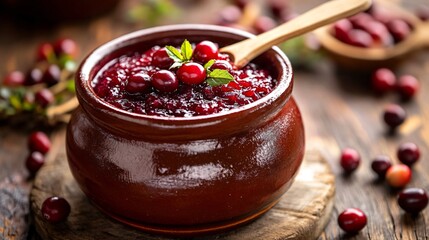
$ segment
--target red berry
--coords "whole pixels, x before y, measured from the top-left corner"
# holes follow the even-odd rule
[[[406,118],[406,113],[404,109],[400,106],[396,104],[391,104],[386,107],[386,108],[383,115],[384,122],[392,129],[394,129],[401,125],[405,120]]]
[[[399,194],[398,199],[398,203],[401,208],[407,212],[412,214],[416,214],[420,212],[424,209],[425,209],[428,204],[428,196],[427,192],[423,189],[419,188],[409,188],[404,190]]]
[[[378,156],[372,161],[371,166],[372,170],[381,178],[384,178],[388,169],[392,166],[391,161],[389,157],[384,155],[379,155],[381,156]]]
[[[25,85],[29,86],[41,83],[43,82],[42,75],[43,77],[43,74],[41,70],[37,68],[32,68],[34,69],[29,70],[26,75],[25,80]]]
[[[169,56],[166,49],[165,48],[161,48],[154,52],[154,53],[152,57],[152,65],[159,68],[164,69],[169,69],[172,65],[175,62]]]
[[[345,43],[347,43],[354,46],[368,48],[372,46],[374,42],[370,34],[365,31],[358,29],[353,29],[348,32],[348,42]]]
[[[13,87],[17,86],[21,86],[24,85],[25,81],[25,77],[23,73],[19,71],[13,71],[9,73],[8,73],[3,80],[2,84],[5,86]]]
[[[275,17],[280,18],[284,12],[288,12],[289,8],[288,1],[282,0],[271,0],[267,3],[269,3],[269,6],[272,13]]]
[[[374,21],[374,20],[373,16],[367,13],[363,12],[361,12],[349,18],[354,28],[363,30],[368,23]]]
[[[133,94],[137,93],[141,93],[145,91],[150,88],[151,84],[151,80],[150,76],[144,73],[139,73],[129,77],[127,83],[125,87],[125,90],[129,93]]]
[[[216,60],[214,64],[209,68],[212,69],[218,69],[230,71],[232,70],[232,66],[228,61],[224,60]]]
[[[365,214],[362,210],[355,208],[349,208],[344,211],[338,216],[338,223],[342,230],[343,229],[345,232],[350,233],[356,233],[363,229],[366,226],[367,222],[367,218]]]
[[[193,62],[183,64],[179,69],[178,68],[177,75],[180,81],[190,85],[203,83],[206,78],[206,71],[203,66],[197,63]]]
[[[42,107],[45,108],[50,104],[54,102],[55,98],[52,92],[48,89],[43,89],[39,91],[35,94],[35,102]]]
[[[221,25],[228,25],[236,23],[239,21],[242,15],[242,13],[239,7],[232,5],[226,7],[220,11],[219,16],[218,24]]]
[[[418,91],[420,87],[419,81],[413,76],[409,75],[405,75],[400,77],[397,86],[398,92],[399,92],[403,99],[407,100],[410,99],[415,96]]]
[[[42,205],[41,210],[42,215],[45,220],[51,223],[56,223],[61,222],[66,220],[70,213],[71,209],[71,208],[68,202],[63,198],[54,196],[49,198],[48,198],[44,201]]]
[[[43,154],[37,151],[35,151],[31,153],[26,160],[26,167],[33,176],[43,165],[45,161],[45,158]]]
[[[410,182],[412,175],[411,169],[406,165],[401,164],[399,165],[394,165],[389,168],[386,173],[386,179],[389,185],[393,187],[400,188],[401,188],[405,186]]]
[[[411,33],[412,30],[406,21],[401,19],[394,19],[387,23],[387,27],[394,38],[396,42],[398,42],[402,41],[408,37]]]
[[[350,173],[357,169],[360,163],[361,158],[359,154],[356,150],[349,148],[347,148],[342,151],[341,156],[340,163],[342,167],[345,171]]]
[[[28,139],[28,145],[30,150],[33,151],[37,151],[43,153],[41,154],[45,154],[50,150],[51,144],[51,142],[46,134],[42,132],[38,131],[39,132],[34,132],[31,134],[30,135]]]
[[[263,33],[268,31],[276,27],[277,25],[277,23],[271,18],[267,16],[261,16],[257,18],[253,25],[253,27],[255,30],[257,34]]]
[[[429,19],[429,7],[424,5],[421,5],[417,11],[417,13],[416,13],[419,18],[423,21],[428,21]]]
[[[42,81],[48,84],[49,85],[54,85],[58,83],[60,81],[61,77],[61,70],[58,65],[52,64],[48,66],[48,67],[43,74],[42,79]]]
[[[410,166],[417,162],[420,157],[420,151],[418,147],[415,143],[407,142],[409,143],[404,143],[400,145],[397,152],[397,156],[400,161],[404,164]]]
[[[53,45],[56,56],[67,55],[74,57],[77,55],[78,47],[75,41],[71,39],[65,38],[64,38],[56,41]]]
[[[218,49],[217,45],[210,41],[203,41],[196,45],[196,46],[193,53],[193,58],[197,61],[203,63],[205,63],[213,59],[217,59],[218,57]]]
[[[371,21],[366,24],[362,26],[364,30],[370,34],[375,42],[376,43],[382,47],[386,47],[391,46],[394,44],[394,40],[392,36],[385,25],[383,23],[373,20],[375,21]]]
[[[233,0],[233,4],[240,8],[240,9],[244,9],[249,2],[251,0]]]
[[[348,36],[349,30],[350,32],[353,28],[353,26],[349,19],[343,19],[336,22],[335,23],[333,27],[334,32],[334,36],[339,40],[346,43],[349,41]]]
[[[394,73],[389,69],[385,68],[382,68],[375,71],[372,76],[372,86],[374,90],[380,93],[385,93],[389,91],[393,90],[396,84],[396,77]]]
[[[36,57],[36,61],[48,61],[55,57],[55,54],[53,46],[49,43],[43,43],[37,48]]]
[[[151,83],[153,87],[162,92],[172,92],[178,89],[179,83],[179,82],[176,77],[171,71],[165,70],[160,70],[153,74],[151,78]]]

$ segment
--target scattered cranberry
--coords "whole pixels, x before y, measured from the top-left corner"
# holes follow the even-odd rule
[[[53,46],[49,43],[42,43],[38,48],[36,54],[36,61],[48,61],[53,59],[51,58],[55,58],[55,54]]]
[[[13,71],[9,73],[8,73],[3,80],[2,84],[5,86],[15,87],[24,85],[25,81],[25,77],[23,73],[19,71]]]
[[[415,163],[417,162],[420,157],[420,151],[418,147],[415,143],[407,142],[409,143],[404,143],[400,145],[397,152],[397,156],[400,161],[406,165],[411,166]]]
[[[400,77],[397,86],[398,92],[401,94],[402,98],[406,100],[410,99],[415,96],[418,91],[420,87],[419,81],[413,76],[409,75],[405,75]]]
[[[232,5],[224,8],[220,11],[219,16],[218,24],[221,25],[228,25],[233,24],[239,21],[242,15],[242,12],[239,7]]]
[[[42,79],[43,75],[42,71],[38,68],[34,68],[30,70],[29,70],[26,75],[25,80],[25,85],[29,86],[41,83],[44,81]]]
[[[182,82],[190,85],[195,84],[199,84],[203,82],[206,78],[206,71],[203,66],[197,63],[193,62],[183,64],[179,69],[178,68],[177,75],[180,81],[182,81]]]
[[[411,169],[406,165],[401,164],[399,165],[394,165],[389,168],[386,173],[386,179],[390,186],[398,188],[401,188],[405,186],[410,182],[412,174]]]
[[[139,73],[129,77],[126,85],[125,90],[129,93],[133,94],[137,93],[141,93],[149,89],[151,85],[151,81],[150,76],[144,73]]]
[[[395,19],[387,23],[387,27],[394,38],[396,42],[398,42],[402,41],[409,36],[412,30],[411,29],[407,22],[401,19]]]
[[[428,21],[429,19],[429,7],[424,5],[422,5],[422,7],[421,5],[417,11],[417,16],[423,21]]]
[[[274,19],[271,18],[267,16],[261,16],[257,18],[253,25],[253,27],[257,34],[263,33],[268,31],[276,27],[277,25],[277,24]]]
[[[32,151],[37,151],[43,153],[41,154],[45,154],[50,150],[51,144],[51,142],[46,134],[42,132],[38,131],[39,132],[34,132],[29,136],[28,143],[29,149]]]
[[[343,19],[336,22],[333,27],[334,31],[334,36],[341,41],[345,42],[349,42],[349,37],[348,33],[353,29],[353,26],[350,20],[348,19]]]
[[[371,167],[376,174],[381,178],[384,178],[388,169],[392,166],[391,161],[389,157],[384,155],[379,155],[372,161],[371,166]]]
[[[161,70],[152,75],[151,82],[153,87],[162,92],[172,92],[178,89],[179,83],[179,82],[175,75],[171,72],[167,70]]]
[[[231,65],[228,61],[224,60],[216,60],[214,64],[209,68],[212,69],[218,69],[230,71],[232,70],[232,66]]]
[[[374,90],[380,93],[385,93],[389,91],[393,90],[396,84],[396,77],[394,73],[389,69],[385,68],[382,68],[375,71],[372,76],[372,86]]]
[[[58,83],[60,81],[61,77],[61,70],[58,65],[52,64],[48,66],[48,67],[43,74],[42,79],[42,81],[48,84],[49,85],[54,85]]]
[[[391,104],[386,107],[386,108],[383,115],[383,118],[386,124],[392,129],[394,129],[401,125],[405,120],[406,118],[406,113],[404,109],[400,106],[396,104]]]
[[[54,102],[55,98],[52,92],[48,89],[43,89],[39,91],[35,94],[35,102],[39,104],[41,107],[45,108],[49,105]]]
[[[63,198],[54,196],[49,198],[48,198],[44,201],[42,205],[41,210],[42,215],[45,220],[51,223],[56,223],[61,222],[66,220],[70,213],[71,208],[68,202]]]
[[[218,48],[213,42],[209,41],[203,41],[196,45],[196,46],[193,53],[193,58],[197,61],[202,62],[200,63],[205,63],[213,59],[217,59],[218,57]]]
[[[75,41],[71,39],[65,38],[64,38],[56,41],[53,45],[55,53],[58,56],[64,55],[75,56],[77,55],[78,47]]]
[[[361,158],[359,154],[356,150],[349,148],[347,148],[342,151],[341,156],[340,163],[342,167],[345,171],[350,173],[351,172],[355,171],[358,167],[360,163]]]
[[[338,216],[338,223],[342,230],[343,229],[345,232],[350,233],[356,233],[363,229],[366,226],[367,222],[367,218],[365,214],[362,210],[355,208],[349,208],[344,211]]]
[[[407,212],[413,214],[417,214],[423,210],[424,209],[425,209],[428,204],[428,195],[424,189],[416,188],[409,188],[404,190],[399,194],[398,199],[398,203],[401,208]]]
[[[152,59],[152,65],[162,69],[167,69],[175,62],[169,56],[166,49],[164,48],[160,48],[160,49],[154,52]]]
[[[25,165],[26,163],[26,167],[33,176],[40,168],[41,168],[45,161],[45,158],[43,154],[37,151],[35,151],[31,153],[26,160]]]
[[[347,43],[354,46],[368,48],[372,46],[374,42],[370,34],[365,31],[358,29],[353,29],[348,32],[348,38],[347,36],[348,41]]]

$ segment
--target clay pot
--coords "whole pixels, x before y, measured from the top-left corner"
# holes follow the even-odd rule
[[[76,88],[80,106],[74,114],[68,127],[66,145],[70,168],[81,189],[96,206],[110,216],[124,223],[149,232],[177,236],[192,236],[222,231],[241,225],[254,219],[270,209],[290,187],[302,161],[304,152],[304,133],[301,115],[291,94],[293,85],[293,74],[290,62],[278,48],[272,48],[254,61],[267,69],[280,81],[272,93],[250,104],[227,112],[204,116],[170,118],[129,113],[108,104],[96,96],[91,86],[91,81],[105,64],[121,55],[135,51],[143,52],[155,45],[178,45],[185,39],[194,42],[210,40],[223,46],[251,36],[247,33],[232,28],[204,25],[175,25],[148,29],[132,33],[111,41],[92,52],[82,63],[76,75]]]

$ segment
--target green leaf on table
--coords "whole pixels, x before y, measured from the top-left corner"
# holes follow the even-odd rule
[[[186,39],[185,39],[181,46],[181,53],[184,59],[182,60],[187,61],[191,60],[193,52],[192,46],[188,40]]]
[[[218,86],[226,84],[227,84],[235,79],[233,77],[227,70],[217,69],[216,69],[209,73],[206,80],[209,85],[213,87],[214,86]]]

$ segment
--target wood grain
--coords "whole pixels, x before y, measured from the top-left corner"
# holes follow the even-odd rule
[[[110,219],[95,208],[90,203],[78,187],[69,170],[64,151],[61,151],[54,160],[42,168],[36,178],[31,193],[31,207],[35,221],[36,229],[43,239],[115,239],[119,237],[124,240],[131,239],[150,239],[157,240],[166,238],[146,234]],[[334,177],[327,163],[318,152],[307,152],[302,166],[291,189],[284,195],[276,206],[259,219],[239,229],[223,234],[201,238],[206,240],[221,239],[236,240],[249,239],[304,239],[316,239],[325,226],[332,210],[334,194]],[[65,197],[69,202],[72,209],[71,214],[66,222],[59,224],[50,224],[43,219],[40,212],[41,205],[46,198],[54,195]]]

